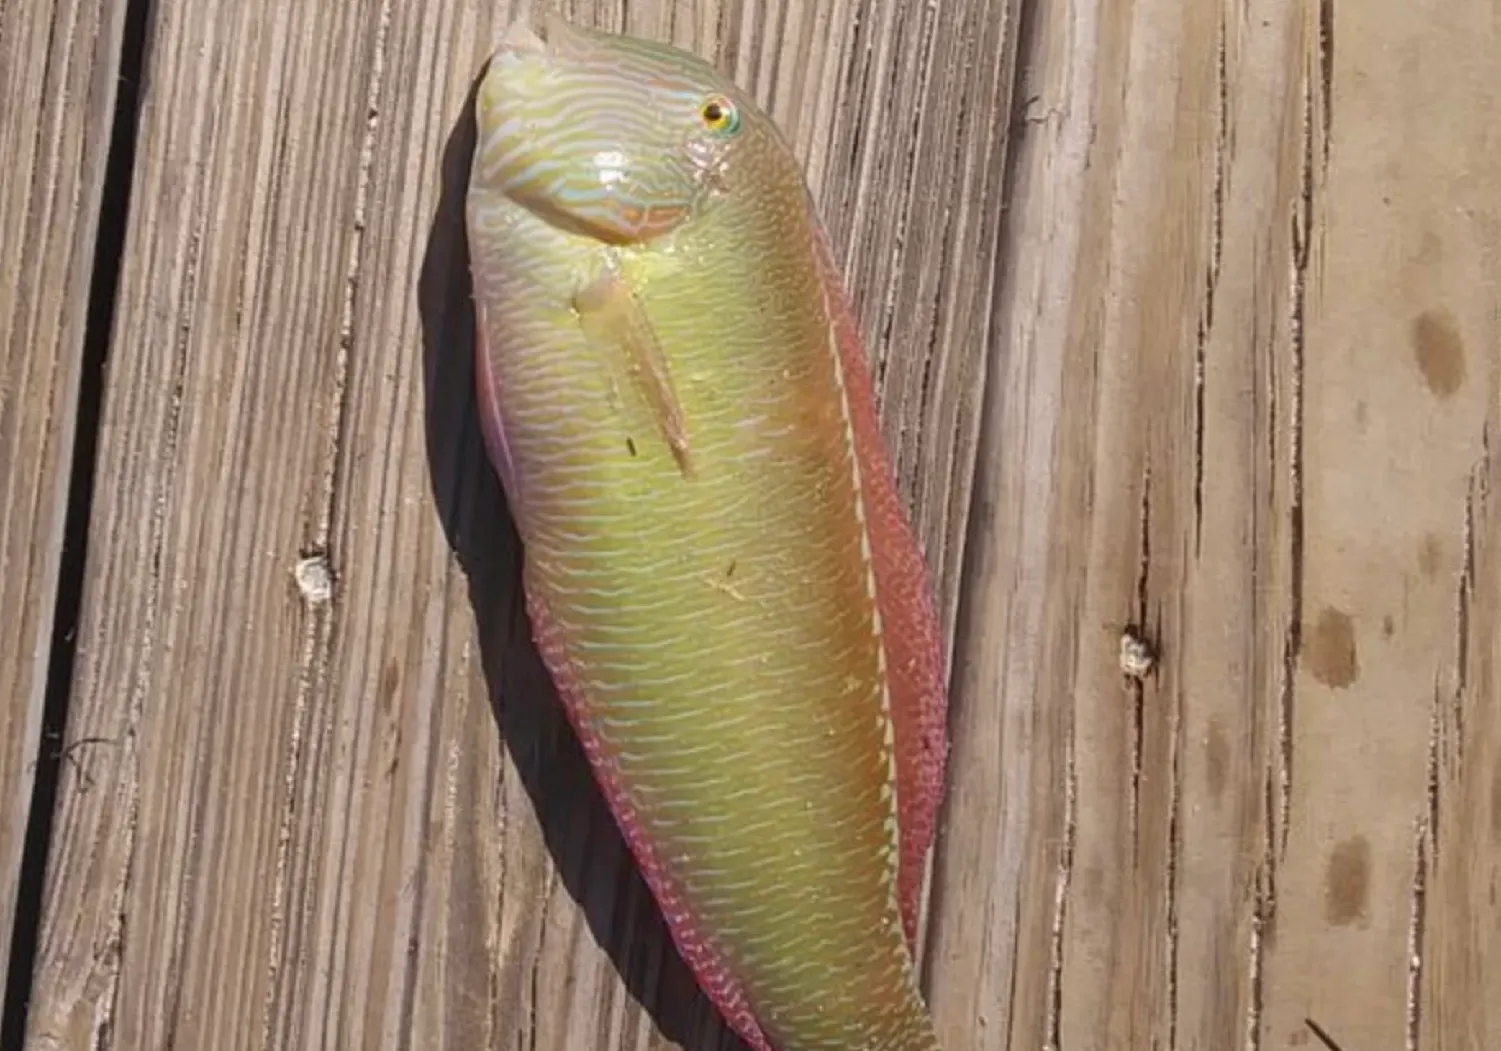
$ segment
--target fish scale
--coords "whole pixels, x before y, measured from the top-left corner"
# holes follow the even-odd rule
[[[668,47],[580,29],[551,16],[539,29],[518,25],[493,58],[476,99],[478,142],[467,207],[480,343],[477,374],[486,439],[522,538],[527,606],[537,644],[596,776],[691,969],[728,1021],[754,1048],[784,1051],[938,1051],[915,981],[911,950],[922,859],[930,842],[942,774],[944,685],[930,585],[881,447],[868,368],[796,161],[767,117],[704,62]]]

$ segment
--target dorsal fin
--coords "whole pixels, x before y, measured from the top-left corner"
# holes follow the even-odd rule
[[[870,366],[824,230],[815,227],[816,261],[842,371],[856,455],[858,459],[887,664],[890,711],[896,752],[899,847],[898,895],[908,944],[914,953],[928,852],[933,841],[944,784],[947,755],[947,662],[926,561],[895,483],[883,439]]]

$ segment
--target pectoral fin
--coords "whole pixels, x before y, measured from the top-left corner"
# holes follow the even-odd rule
[[[573,304],[585,334],[593,343],[623,351],[633,383],[647,404],[684,477],[693,476],[685,415],[674,387],[666,358],[639,301],[623,278],[613,271],[588,284],[575,295]]]

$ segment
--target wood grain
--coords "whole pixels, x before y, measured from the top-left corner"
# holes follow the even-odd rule
[[[461,0],[423,5],[161,0],[155,7],[129,242],[111,366],[69,734],[88,775],[63,785],[28,1038],[33,1051],[82,1048],[709,1048],[729,1043],[675,955],[545,684],[516,602],[516,545],[473,425],[469,379],[472,332],[460,203],[469,155],[466,93],[508,13],[505,5]],[[889,3],[630,4],[628,28],[695,46],[739,75],[789,126],[824,202],[884,375],[890,427],[950,611],[956,601],[998,251],[1012,19],[1007,5]],[[575,5],[575,18],[620,29],[624,5]]]
[[[933,985],[947,1046],[977,1048],[1477,1048],[1501,1043],[1496,987],[1501,780],[1497,746],[1495,433],[1497,408],[1498,88],[1485,72],[1501,55],[1497,16],[1489,5],[1135,3],[1042,4],[1029,14],[1022,60],[1033,108],[1020,138],[1005,240],[999,362],[991,371],[960,622],[956,776],[936,905]],[[1131,626],[1155,644],[1161,660],[1144,682],[1121,675],[1118,639]]]
[[[39,746],[55,754],[62,742],[40,740],[61,565],[94,252],[117,83],[124,2],[82,3],[75,0],[25,0],[0,6],[0,188],[0,374],[0,698],[0,925],[0,945],[9,945]],[[0,986],[4,986],[9,955],[0,956]]]
[[[1501,1044],[1501,746],[1500,279],[1501,20],[1483,0],[1442,4],[1021,0],[721,0],[597,3],[563,5],[577,19],[695,47],[754,90],[793,137],[839,248],[881,378],[885,422],[953,630],[954,682],[952,789],[935,861],[923,977],[947,1048],[1463,1050]],[[62,784],[28,1037],[30,1051],[167,1048],[690,1049],[733,1047],[676,957],[546,684],[517,601],[517,546],[472,417],[470,307],[461,203],[472,141],[466,93],[514,3],[157,0],[121,300],[113,342],[68,740],[79,771]],[[1122,634],[1146,639],[1156,661],[1144,677],[1122,670]],[[6,234],[23,220],[6,182]]]

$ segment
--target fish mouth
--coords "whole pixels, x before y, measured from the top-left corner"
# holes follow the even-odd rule
[[[548,111],[557,90],[555,78],[566,78],[573,70],[594,67],[603,57],[598,36],[551,11],[535,16],[520,16],[507,27],[492,55],[478,103],[479,141],[476,162],[489,185],[555,229],[616,246],[639,244],[669,233],[692,215],[692,200],[655,200],[637,190],[632,172],[636,155],[611,141],[611,125],[605,122],[598,134],[578,132],[588,118],[576,120]]]

